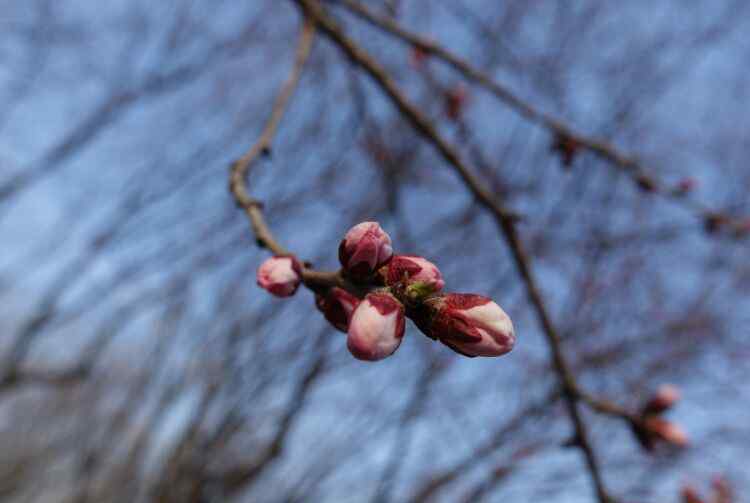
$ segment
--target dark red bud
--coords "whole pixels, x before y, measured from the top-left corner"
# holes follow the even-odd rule
[[[468,95],[466,89],[462,84],[459,84],[454,87],[445,93],[445,112],[449,119],[455,121],[459,119],[468,100]]]
[[[551,147],[552,151],[557,153],[560,157],[563,167],[570,168],[580,148],[580,144],[573,138],[559,133],[555,138]]]
[[[412,67],[418,70],[423,69],[429,57],[429,53],[420,46],[414,45],[410,53],[410,63]]]

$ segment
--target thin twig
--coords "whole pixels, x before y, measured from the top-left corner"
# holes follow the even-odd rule
[[[274,102],[271,113],[260,137],[246,153],[232,163],[231,167],[229,188],[238,206],[244,209],[250,221],[252,229],[259,246],[267,248],[276,255],[293,255],[275,237],[266,222],[262,210],[262,203],[248,195],[247,178],[252,165],[261,157],[270,155],[275,134],[283,117],[290,99],[297,87],[303,70],[309,57],[315,36],[316,24],[310,19],[305,17],[296,51],[295,60],[290,74],[282,86]],[[304,284],[313,290],[324,289],[334,286],[344,288],[355,293],[361,293],[357,287],[348,281],[338,272],[315,271],[305,264],[302,274]]]
[[[461,158],[455,148],[445,140],[429,120],[405,96],[396,85],[390,75],[358,45],[343,32],[338,25],[323,10],[318,2],[311,0],[294,0],[308,17],[315,19],[322,32],[340,48],[350,59],[370,76],[402,114],[425,139],[432,144],[457,173],[478,202],[492,214],[510,249],[515,263],[548,342],[555,368],[562,383],[567,409],[574,427],[576,444],[584,454],[588,470],[600,502],[607,503],[613,501],[606,490],[596,456],[588,437],[588,432],[578,407],[579,395],[575,379],[563,355],[559,334],[552,322],[532,273],[529,259],[516,232],[514,214],[503,207],[493,194],[484,187]]]
[[[259,139],[246,153],[232,163],[230,179],[230,190],[239,206],[245,209],[253,227],[253,231],[259,243],[278,255],[288,255],[289,251],[276,240],[265,222],[261,209],[261,203],[249,196],[246,180],[251,166],[259,157],[270,155],[274,136],[287,107],[290,98],[296,89],[300,79],[302,71],[308,59],[313,44],[315,32],[315,23],[306,18],[304,22],[296,52],[294,64],[291,73],[283,85],[273,105],[271,114]]]

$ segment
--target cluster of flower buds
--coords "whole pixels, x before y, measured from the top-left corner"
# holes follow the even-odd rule
[[[441,342],[453,350],[465,356],[500,356],[512,350],[515,340],[513,324],[503,309],[489,298],[474,294],[442,293],[445,283],[438,266],[423,257],[412,255],[394,255],[390,237],[377,222],[363,222],[349,229],[340,244],[338,254],[342,266],[341,275],[352,287],[351,292],[339,287],[331,287],[324,291],[316,291],[315,302],[327,321],[337,329],[348,334],[347,347],[355,358],[370,361],[380,360],[393,354],[398,348],[404,335],[406,317],[411,318],[428,337]],[[276,256],[265,261],[258,270],[258,284],[276,296],[285,297],[293,295],[301,282],[302,266],[294,257]]]
[[[645,403],[641,408],[639,420],[633,424],[633,428],[637,438],[646,451],[653,451],[659,443],[676,447],[686,447],[689,442],[687,434],[675,423],[664,418],[663,414],[673,407],[680,397],[679,391],[674,385],[662,385]]]

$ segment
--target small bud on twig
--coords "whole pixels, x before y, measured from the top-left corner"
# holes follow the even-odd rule
[[[345,271],[353,278],[360,281],[365,279],[391,260],[393,254],[390,236],[383,230],[377,222],[363,222],[349,229],[339,247],[339,259]]]
[[[460,118],[464,108],[468,101],[468,94],[465,87],[461,82],[445,93],[444,100],[445,112],[448,118],[454,121],[458,120]]]
[[[419,70],[424,69],[426,63],[429,57],[429,53],[420,46],[416,45],[412,47],[410,54],[410,64],[414,69]]]
[[[642,410],[643,415],[661,414],[671,408],[680,398],[680,393],[678,388],[672,385],[666,384],[659,387],[655,394],[647,401]]]
[[[289,256],[274,256],[263,262],[257,271],[256,279],[258,285],[274,295],[280,297],[288,297],[294,295],[301,281],[302,267],[296,258]]]
[[[567,169],[571,167],[574,160],[580,148],[580,144],[573,138],[569,136],[561,134],[557,134],[551,146],[551,150],[559,154],[563,167]]]
[[[643,427],[646,433],[650,438],[651,442],[660,441],[673,446],[682,448],[687,446],[689,442],[687,434],[677,424],[657,416],[648,416],[643,421]]]

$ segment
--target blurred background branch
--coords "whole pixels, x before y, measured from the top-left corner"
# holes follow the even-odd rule
[[[496,2],[488,0],[232,2],[71,1],[9,2],[0,18],[0,355],[0,495],[8,502],[223,501],[592,501],[591,477],[581,464],[570,417],[582,427],[610,495],[620,501],[680,501],[684,497],[737,499],[750,484],[741,462],[748,453],[747,326],[750,272],[745,252],[750,181],[745,137],[747,90],[748,2],[696,2],[688,12],[680,2]],[[375,365],[352,360],[343,337],[321,318],[307,289],[282,303],[255,286],[255,269],[272,252],[292,251],[305,262],[308,287],[343,285],[335,250],[345,230],[362,220],[378,220],[402,252],[426,255],[440,267],[450,291],[482,293],[497,300],[515,321],[517,349],[500,360],[460,357],[409,327],[398,353]],[[682,399],[657,414],[652,403],[664,382],[678,385]],[[301,19],[295,2],[318,12],[320,38]],[[237,203],[261,221],[260,249]],[[234,196],[227,192],[227,165],[235,159]],[[675,426],[686,435],[690,447],[678,449]],[[242,191],[252,164],[251,190]],[[509,246],[496,246],[497,229]]]

